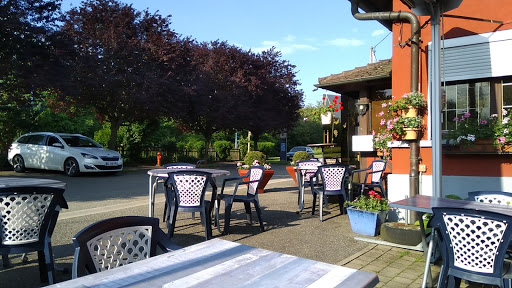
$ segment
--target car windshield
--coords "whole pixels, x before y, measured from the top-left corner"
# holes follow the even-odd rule
[[[306,148],[304,147],[295,147],[293,148],[292,148],[290,152],[302,151],[306,151]]]
[[[71,135],[60,135],[63,140],[65,141],[68,146],[73,147],[84,147],[97,148],[101,148],[101,145],[98,144],[92,140],[88,138],[83,136]]]

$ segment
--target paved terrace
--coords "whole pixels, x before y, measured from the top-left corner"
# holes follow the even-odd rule
[[[297,188],[283,166],[275,165],[275,174],[268,185],[265,193],[259,195],[262,208],[266,231],[261,233],[256,223],[251,226],[246,224],[242,203],[234,204],[231,234],[223,236],[214,228],[213,236],[228,240],[279,252],[376,273],[379,275],[380,282],[377,287],[420,287],[423,272],[424,260],[422,252],[366,242],[354,239],[360,235],[352,233],[347,215],[340,215],[337,204],[331,203],[329,209],[325,213],[323,222],[319,221],[318,215],[311,215],[312,195],[306,191],[304,212],[297,213]],[[71,184],[68,177],[58,174],[44,174],[36,172],[21,174],[25,177],[46,177],[68,182],[68,187],[65,195],[71,209],[61,212],[52,240],[57,266],[61,269],[70,270],[73,256],[72,236],[85,226],[105,218],[128,215],[138,215],[147,216],[147,170],[155,167],[145,167],[132,171],[126,171],[114,177],[85,177],[73,178]],[[21,255],[11,255],[12,266],[6,269],[0,267],[0,287],[41,287],[39,280],[36,253],[29,253],[29,263],[21,263]],[[190,213],[178,213],[177,225],[173,239],[178,245],[187,246],[204,241],[204,233],[198,218],[192,220]],[[92,188],[89,200],[87,195],[78,198],[76,191],[91,183],[91,179],[103,185],[111,185],[115,187]],[[115,193],[129,196],[97,200],[98,189],[116,189]],[[160,191],[156,198],[155,215],[161,219],[163,213],[164,197]],[[72,274],[58,271],[56,275],[58,282],[70,279]],[[218,167],[230,170],[232,175],[236,175],[235,165],[231,164]],[[21,175],[10,172],[0,172],[0,176]],[[433,270],[436,278],[440,270],[437,265]],[[123,189],[137,189],[137,192],[129,193]],[[161,221],[161,227],[166,231],[165,225]],[[216,181],[221,186],[221,178]]]

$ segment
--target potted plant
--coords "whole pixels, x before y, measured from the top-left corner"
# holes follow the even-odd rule
[[[312,158],[312,157],[308,152],[304,151],[299,151],[295,153],[292,159],[291,166],[286,166],[286,169],[289,174],[294,181],[297,186],[297,180],[295,168],[297,162],[299,161],[308,160]]]
[[[499,138],[508,133],[506,111],[504,115],[504,121],[501,123],[496,123],[497,115],[493,115],[490,119],[478,119],[477,115],[469,112],[465,112],[454,117],[449,125],[450,130],[443,135],[443,138],[451,145],[458,145],[463,151],[474,152],[488,152],[497,151],[503,139],[506,143],[506,138]]]
[[[495,139],[494,143],[499,147],[500,151],[508,151],[512,150],[510,144],[512,141],[512,123],[509,110],[503,109],[502,112],[502,122],[495,122],[494,131],[494,135]]]
[[[372,190],[368,192],[368,196],[362,195],[353,201],[348,201],[344,204],[347,208],[347,212],[351,226],[353,232],[364,235],[371,236],[375,236],[379,234],[381,224],[384,223],[389,209],[389,202],[378,193]]]
[[[423,94],[419,92],[409,92],[411,93],[404,94],[401,98],[397,100],[391,105],[391,109],[395,112],[401,111],[401,115],[404,117],[415,117],[419,115],[418,110],[422,109],[422,108],[426,107],[426,102],[425,98]]]
[[[333,112],[337,112],[341,110],[343,110],[343,102],[339,100],[339,96],[335,95],[332,101],[331,101],[321,108],[320,109],[319,113],[320,111],[321,120],[322,124],[331,124],[331,123],[333,116]],[[326,98],[324,95],[323,99],[325,102]]]
[[[265,163],[266,161],[266,156],[264,153],[257,151],[249,151],[244,159],[244,163],[238,162],[237,165],[238,172],[241,177],[247,174],[251,166],[262,166],[265,168],[263,177],[258,186],[258,193],[264,193],[264,189],[273,175],[274,175],[274,171],[270,165]],[[248,181],[248,179],[244,179],[244,181]]]
[[[376,134],[374,130],[373,133],[373,146],[377,151],[377,155],[382,158],[391,159],[391,147],[388,146],[388,142],[392,141],[392,134],[387,130],[382,130]]]

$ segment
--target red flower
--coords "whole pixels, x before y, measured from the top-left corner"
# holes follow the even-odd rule
[[[336,104],[337,104],[337,100],[333,100],[333,103]]]
[[[321,99],[325,100],[325,96]]]
[[[339,104],[340,106],[344,103],[340,101]]]
[[[376,196],[375,194],[376,199],[380,201],[381,199],[381,195],[377,194]]]
[[[338,112],[339,110],[340,109],[336,108],[335,107],[334,112]]]
[[[377,193],[373,190],[371,190],[371,192],[370,190],[368,194],[370,195],[374,195]]]
[[[334,106],[330,105],[329,104],[329,108],[332,108]]]
[[[338,99],[340,97],[337,95],[335,95],[334,99]]]
[[[343,110],[344,107],[342,106],[341,105],[339,109],[342,110]]]

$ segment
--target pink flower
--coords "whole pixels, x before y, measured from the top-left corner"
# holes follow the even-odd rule
[[[381,125],[385,125],[386,123],[385,119],[381,119],[380,124]]]
[[[488,121],[484,119],[483,119],[479,121],[479,125],[484,125],[488,124]]]
[[[386,108],[387,107],[387,103],[382,103],[382,108]]]
[[[367,193],[370,195],[374,195],[377,193],[373,190],[371,190]]]
[[[497,138],[497,142],[500,143],[505,143],[506,142],[506,138],[503,136],[501,136]]]
[[[460,118],[457,117],[453,118],[454,123],[455,122],[458,122],[460,120],[458,119]]]
[[[466,118],[468,118],[472,115],[468,112],[466,112],[462,115]]]
[[[377,116],[382,117],[384,115],[384,111],[382,111],[378,113]]]

